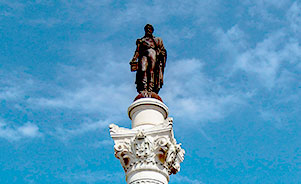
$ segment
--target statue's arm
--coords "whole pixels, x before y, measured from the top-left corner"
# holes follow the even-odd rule
[[[165,56],[167,53],[166,54],[166,49],[164,47],[163,41],[160,37],[156,37],[157,41],[157,46],[159,51],[161,55]]]
[[[140,47],[141,39],[137,39],[136,44],[137,46],[133,57],[131,61],[132,62],[136,62],[137,58],[138,60],[139,55],[139,51]]]

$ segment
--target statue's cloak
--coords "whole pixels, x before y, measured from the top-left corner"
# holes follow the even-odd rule
[[[166,64],[167,54],[166,50],[164,47],[162,39],[159,37],[154,37],[154,40],[156,44],[156,51],[157,55],[156,68],[154,92],[158,94],[158,93],[161,87],[162,89],[163,83],[163,79],[164,69]]]

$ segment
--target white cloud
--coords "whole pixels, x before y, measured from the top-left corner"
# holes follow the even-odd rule
[[[30,80],[25,80],[21,81],[19,78],[15,77],[11,74],[8,73],[1,70],[0,71],[0,100],[13,100],[20,99],[24,94],[24,85],[29,85],[31,84]]]
[[[1,86],[0,89],[0,99],[4,100],[15,99],[21,96],[22,90],[14,86],[9,87],[7,86]]]
[[[251,2],[255,3],[258,6],[262,8],[266,6],[270,6],[278,8],[282,8],[284,5],[288,3],[286,0],[276,0],[278,1],[271,0],[273,1],[269,0],[255,0]]]
[[[121,113],[125,113],[128,106],[130,105],[136,94],[134,81],[135,74],[130,72],[130,67],[128,63],[130,57],[125,56],[122,52],[116,55],[115,50],[110,44],[93,44],[84,42],[72,45],[70,49],[74,57],[74,60],[81,64],[72,66],[64,65],[58,66],[56,83],[52,85],[51,90],[53,91],[47,96],[36,96],[30,97],[27,101],[31,106],[33,108],[52,108],[75,109],[83,113],[97,113],[101,116],[110,116],[118,119]],[[71,83],[69,85],[59,86],[60,83],[67,84]]]
[[[112,139],[107,139],[105,140],[98,141],[96,142],[91,144],[92,147],[97,148],[104,148],[106,146],[110,147],[111,146],[112,148],[114,144]]]
[[[176,175],[174,177],[174,181],[181,183],[194,184],[206,184],[200,180],[196,179],[192,179],[186,176]]]
[[[295,88],[299,83],[300,75],[299,68],[301,61],[301,55],[300,34],[295,34],[301,29],[298,29],[300,17],[300,5],[295,1],[286,13],[286,22],[281,24],[282,26],[271,31],[267,31],[261,40],[256,41],[257,35],[240,29],[244,25],[238,24],[226,31],[218,30],[216,33],[218,44],[217,49],[226,55],[225,60],[227,70],[223,70],[230,77],[243,76],[245,79],[242,86],[239,80],[235,83],[241,88],[244,86],[249,92],[253,90],[255,98],[260,96],[258,103],[253,105],[260,113],[261,118],[265,121],[271,122],[278,128],[286,128],[289,124],[289,116],[298,114],[298,110],[291,112],[279,112],[275,109],[281,108],[288,109],[288,103],[292,108],[300,102],[297,97],[300,90]],[[263,106],[262,100],[270,101]],[[269,97],[264,93],[268,91]],[[255,40],[252,39],[254,36]]]
[[[33,95],[33,93],[43,88],[45,86],[39,82],[32,77],[32,76],[21,71],[20,71],[18,67],[15,71],[5,71],[0,69],[0,100],[8,101],[18,103],[24,102],[24,101],[27,95],[28,96]]]
[[[25,137],[29,137],[34,138],[34,137],[38,137],[42,134],[39,132],[39,128],[34,124],[30,123],[28,123],[24,124],[24,125],[17,128],[17,131],[20,132],[21,135]]]
[[[69,139],[75,136],[79,136],[89,132],[97,131],[105,129],[107,129],[110,122],[106,121],[98,121],[94,122],[85,122],[72,128],[70,128],[56,127],[56,128],[55,132],[53,132],[50,134],[64,141]],[[105,144],[105,142],[102,143]]]
[[[2,0],[0,3],[0,4],[2,7],[3,8],[0,13],[0,16],[11,17],[12,16],[16,16],[20,14],[22,11],[23,13],[24,6],[25,5],[21,3],[8,0]],[[0,17],[1,18],[3,17]]]
[[[279,36],[279,34],[273,35],[267,39],[260,43],[253,49],[248,50],[237,57],[237,61],[234,66],[238,69],[240,69],[250,73],[253,74],[254,77],[258,76],[259,77],[259,81],[263,81],[262,82],[266,87],[271,88],[274,86],[276,80],[276,76],[279,68],[280,62],[281,62],[279,57],[278,52],[275,47],[277,43],[276,41],[282,37],[281,32]]]
[[[297,63],[301,61],[301,46],[297,41],[292,38],[286,41],[287,36],[283,30],[270,34],[264,41],[258,43],[255,48],[249,49],[237,55],[236,60],[234,67],[249,73],[251,77],[260,79],[258,81],[262,83],[265,86],[270,89],[277,86],[274,84],[278,83],[279,77],[279,73],[285,69],[288,71],[292,70],[293,65]],[[287,65],[292,65],[292,66],[285,66]]]
[[[30,20],[29,19],[27,23],[34,26],[41,25],[43,25],[47,27],[52,27],[62,22],[60,21],[62,20],[60,20],[56,18],[51,17],[49,18],[38,18]]]
[[[289,113],[285,113],[277,111],[278,110],[268,109],[260,109],[259,112],[262,119],[268,123],[273,124],[276,128],[281,129],[289,129],[288,126],[290,122],[289,121],[289,117],[288,119]]]
[[[229,56],[226,60],[228,66],[231,66],[230,75],[231,75],[238,71],[246,72],[248,77],[254,81],[258,81],[258,83],[267,88],[270,89],[277,87],[278,80],[280,80],[279,75],[284,69],[292,73],[292,67],[301,61],[301,47],[297,38],[290,34],[286,28],[279,29],[266,35],[264,39],[256,43],[254,47],[251,47],[247,42],[247,38],[251,36],[246,34],[236,25],[224,32],[219,29],[216,33],[219,41],[218,44],[218,49],[224,51]]]
[[[293,31],[294,32],[298,34],[299,38],[301,38],[300,34],[301,26],[301,4],[296,1],[296,2],[293,3],[287,13],[287,18],[290,24],[290,26]]]
[[[99,182],[116,183],[120,183],[121,181],[125,181],[125,178],[124,173],[119,172],[115,172],[111,173],[107,171],[93,171],[95,172],[89,171],[82,171],[84,172],[67,173],[63,173],[63,174],[58,177],[60,177],[64,180],[69,183],[74,183],[74,181],[81,183],[83,182],[86,183],[95,183]]]
[[[26,138],[33,138],[40,137],[43,135],[39,130],[38,126],[32,123],[28,122],[21,126],[16,126],[10,125],[2,120],[0,123],[0,137],[1,137],[10,141],[15,141]]]
[[[161,31],[163,34],[159,36],[164,38],[164,42],[169,44],[170,45],[179,45],[187,40],[191,40],[192,38],[196,36],[196,30],[192,28],[185,27],[183,28],[174,29],[166,28],[164,31],[164,29]],[[175,54],[174,52],[173,54]]]
[[[129,103],[130,97],[127,95],[131,93],[130,92],[128,85],[122,85],[118,86],[114,85],[102,86],[96,83],[97,84],[91,83],[93,84],[88,84],[84,85],[81,89],[74,90],[74,91],[66,89],[59,95],[54,98],[43,98],[45,97],[35,99],[31,99],[30,102],[44,108],[60,108],[77,109],[83,112],[100,112],[104,115],[110,114],[110,115],[114,114]]]
[[[182,1],[178,0],[174,1],[164,1],[156,0],[155,2],[133,1],[129,1],[125,4],[125,8],[120,11],[117,11],[116,13],[112,18],[111,24],[115,24],[115,26],[119,26],[122,24],[145,24],[146,22],[154,24],[158,24],[163,23],[168,21],[170,17],[175,17],[179,16],[179,17],[183,18],[183,16],[188,17],[192,17],[195,19],[196,23],[200,23],[206,21],[211,18],[215,16],[216,9],[218,9],[219,5],[218,0],[212,1],[199,1],[195,0],[189,1]]]
[[[247,35],[240,29],[238,25],[235,25],[226,31],[220,30],[222,29],[217,29],[215,33],[216,36],[218,41],[216,45],[217,49],[220,50],[225,50],[227,55],[229,55],[232,57],[234,57],[244,50],[248,48],[249,46],[248,42],[246,40]],[[227,62],[226,58],[224,62]]]
[[[172,114],[178,117],[186,118],[189,121],[200,123],[205,123],[209,121],[214,121],[225,117],[239,105],[243,105],[245,100],[246,96],[238,91],[229,88],[225,88],[222,84],[223,82],[221,78],[214,80],[204,74],[203,64],[200,60],[194,59],[189,59],[185,60],[179,60],[169,64],[169,67],[166,72],[166,84],[162,92],[162,96],[165,102],[170,106]]]
[[[271,23],[276,24],[274,23],[279,23],[282,21],[278,14],[275,13],[275,10],[285,10],[288,6],[289,2],[285,0],[274,1],[268,0],[252,0],[250,1],[244,1],[241,3],[245,4],[248,9],[247,11],[250,16],[251,20],[256,22],[256,26],[259,28],[267,27],[266,26],[267,23]],[[252,21],[248,21],[249,24]]]

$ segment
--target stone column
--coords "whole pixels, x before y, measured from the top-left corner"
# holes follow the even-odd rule
[[[110,133],[115,143],[114,149],[115,151],[115,157],[119,159],[126,175],[126,180],[128,184],[168,184],[169,180],[169,175],[177,173],[180,169],[180,164],[184,159],[184,155],[185,151],[181,148],[181,144],[177,144],[173,132],[173,119],[168,116],[168,107],[162,102],[153,98],[142,98],[133,102],[128,109],[128,113],[129,117],[132,121],[132,129],[122,128],[112,124],[110,126]]]

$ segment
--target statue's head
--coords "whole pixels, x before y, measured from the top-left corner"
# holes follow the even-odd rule
[[[146,24],[144,28],[145,32],[145,34],[150,34],[151,35],[154,31],[154,29],[152,25],[150,24]]]

